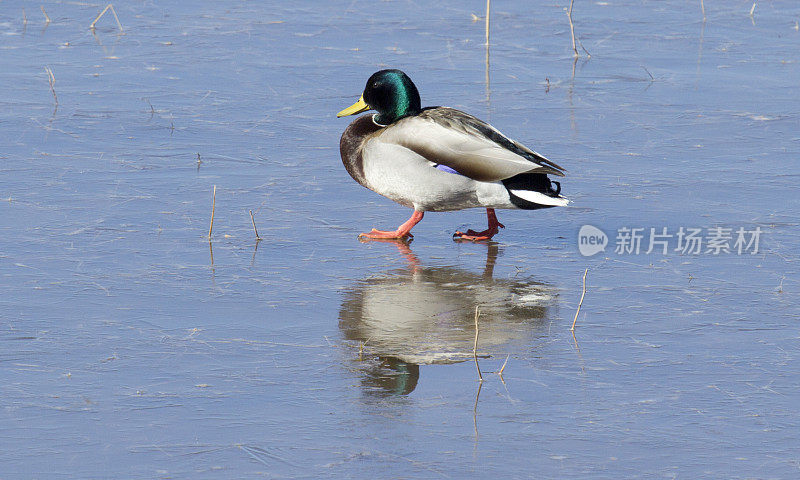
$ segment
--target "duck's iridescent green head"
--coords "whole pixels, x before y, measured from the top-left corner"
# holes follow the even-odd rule
[[[411,80],[404,72],[394,69],[377,71],[368,80],[361,98],[352,106],[338,113],[338,117],[355,114],[369,109],[376,110],[378,114],[374,121],[382,125],[389,125],[404,117],[417,114],[421,111],[420,97],[417,89]]]

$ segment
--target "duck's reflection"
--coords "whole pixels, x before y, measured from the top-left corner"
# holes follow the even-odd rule
[[[419,379],[420,365],[454,363],[472,359],[475,330],[474,318],[476,305],[480,307],[478,356],[513,354],[532,344],[555,302],[555,294],[552,288],[528,278],[494,279],[493,274],[499,251],[496,244],[487,244],[487,259],[482,273],[476,273],[452,266],[424,267],[405,243],[394,242],[407,263],[407,267],[382,273],[357,282],[346,293],[340,312],[340,328],[344,337],[362,346],[357,367],[363,374],[362,383],[369,391],[379,393],[407,394],[413,391]]]

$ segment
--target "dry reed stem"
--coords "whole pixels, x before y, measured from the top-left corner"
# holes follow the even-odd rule
[[[120,31],[124,33],[124,30],[112,4],[108,4],[90,25],[90,29],[94,31],[96,24],[105,13],[110,9],[120,30]]]
[[[216,185],[213,186],[212,201],[212,208],[210,225],[208,234],[208,238],[210,241],[211,237],[213,228],[215,209],[215,203]]]
[[[510,355],[507,355],[507,357],[504,363],[499,371],[497,372],[501,377],[502,379],[503,372],[506,367]]]
[[[485,39],[485,77],[486,97],[486,101],[488,107],[491,101],[490,76],[490,51],[489,26],[490,6],[490,2],[491,1],[487,0],[486,24]]]
[[[570,330],[574,333],[575,327],[577,320],[584,298],[586,291],[586,277],[588,272],[588,268],[586,268],[583,277],[583,282],[582,293],[576,313],[573,322],[572,326]]]
[[[486,43],[487,47],[489,44],[490,22],[490,4],[491,0],[487,0],[486,5],[485,29],[485,35]]]
[[[706,15],[704,5],[704,0],[700,0],[701,10],[703,16],[703,20],[705,23],[706,19]]]
[[[28,22],[27,21],[27,17],[26,12],[24,7],[22,8],[23,18],[23,27],[26,27]]]
[[[649,76],[652,82],[654,81],[654,77],[653,76],[649,71],[644,65],[641,65],[641,66],[646,72]]]
[[[479,365],[477,355],[477,349],[478,339],[479,333],[478,320],[480,314],[479,310],[479,306],[476,306],[475,313],[474,321],[475,325],[475,333],[473,351],[473,355],[476,367],[477,373],[478,373],[480,382],[483,382],[483,377]]]
[[[40,6],[40,8],[45,17],[46,21],[46,25],[52,22],[45,10],[43,6]]]
[[[488,104],[489,106],[491,93],[490,88],[490,0],[487,0],[486,9],[486,15],[485,20],[486,24],[485,29],[485,73],[486,95],[487,106]]]
[[[50,86],[51,92],[54,98],[56,108],[59,104],[56,93],[54,88],[55,82],[55,78],[51,68],[47,67],[43,67],[48,75],[48,81]]]
[[[576,43],[574,31],[574,27],[572,19],[572,12],[573,8],[574,0],[571,0],[569,8],[567,13],[570,27],[572,46],[574,52],[574,56],[576,59],[579,55],[576,47]]]
[[[756,8],[756,3],[758,2],[754,2],[749,13],[749,16],[752,17],[753,17],[755,8]]]
[[[254,216],[252,210],[249,210],[249,212],[254,230],[256,236],[256,240],[258,241],[262,240],[258,233],[254,219]]]

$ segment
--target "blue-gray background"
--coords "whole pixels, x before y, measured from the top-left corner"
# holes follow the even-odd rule
[[[0,12],[0,478],[236,478],[246,477],[433,478],[796,478],[800,469],[798,242],[800,127],[800,6],[790,0],[752,3],[707,1],[705,22],[698,1],[575,1],[575,32],[588,52],[574,64],[564,0],[557,2],[493,1],[488,75],[481,2],[192,2],[132,2],[115,4],[124,36],[108,11],[93,34],[88,27],[105,5],[67,2],[1,2]],[[473,113],[569,169],[562,191],[574,201],[569,207],[535,212],[498,212],[505,226],[495,246],[453,243],[449,237],[456,228],[483,226],[481,210],[426,215],[411,246],[356,241],[357,232],[397,226],[411,212],[353,183],[338,160],[338,139],[349,120],[333,116],[356,99],[370,73],[386,66],[404,69],[419,86],[424,103],[452,106]],[[676,230],[680,227],[763,229],[758,255],[616,254],[613,237],[621,226]],[[577,231],[585,223],[609,233],[609,249],[588,259],[578,254]],[[481,390],[471,361],[474,307],[483,308],[479,353],[485,378]],[[585,267],[590,269],[575,339],[570,333]],[[213,241],[207,235],[213,185],[217,186]],[[252,209],[263,241],[256,244],[248,211]],[[56,110],[45,67],[55,74]],[[509,358],[502,378],[493,374]]]

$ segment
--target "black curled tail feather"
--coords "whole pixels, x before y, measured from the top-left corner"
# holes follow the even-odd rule
[[[530,210],[551,207],[554,205],[544,205],[532,202],[514,195],[511,190],[523,190],[539,192],[550,197],[558,197],[561,192],[561,187],[560,182],[552,181],[546,174],[540,173],[523,173],[501,181],[505,187],[509,192],[509,196],[511,201],[517,208]]]

